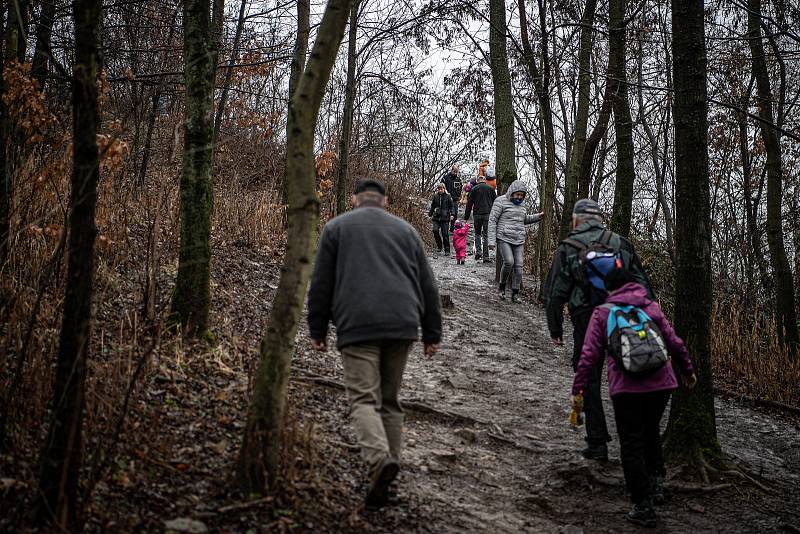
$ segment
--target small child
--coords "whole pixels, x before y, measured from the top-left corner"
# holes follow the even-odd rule
[[[455,222],[453,236],[453,243],[457,264],[465,264],[466,253],[467,243],[466,245],[468,230],[469,232],[469,225],[459,219]]]

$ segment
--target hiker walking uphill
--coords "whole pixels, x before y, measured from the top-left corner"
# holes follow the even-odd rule
[[[488,231],[489,217],[494,203],[497,197],[495,190],[486,183],[485,175],[480,175],[476,186],[471,189],[468,195],[464,217],[465,221],[469,220],[470,215],[474,213],[475,243],[476,247],[475,260],[477,261],[483,258],[484,262],[490,262]]]
[[[355,209],[328,222],[320,238],[308,298],[308,325],[314,349],[325,351],[329,321],[333,321],[337,330],[337,346],[343,357],[344,377],[352,421],[363,458],[369,469],[369,487],[365,502],[368,509],[379,508],[386,504],[388,487],[398,475],[402,436],[403,412],[398,400],[398,394],[409,352],[421,326],[425,353],[430,357],[437,352],[442,333],[442,322],[438,289],[420,237],[411,225],[385,211],[386,199],[383,184],[370,180],[357,183],[352,200]]]
[[[449,172],[444,175],[441,182],[444,183],[447,192],[453,200],[454,207],[453,210],[453,221],[458,218],[458,206],[462,195],[463,187],[461,179],[459,175],[459,166],[454,165]],[[452,221],[449,229],[452,233],[454,229]]]
[[[525,226],[540,221],[544,213],[528,214],[523,204],[527,191],[525,183],[518,179],[511,183],[506,194],[497,197],[493,204],[489,217],[488,228],[489,248],[494,249],[496,244],[503,259],[503,263],[500,277],[499,294],[503,301],[506,297],[506,283],[510,274],[512,279],[512,302],[517,302],[522,279],[524,245],[526,234]]]
[[[630,241],[606,229],[603,224],[603,215],[598,203],[591,199],[581,199],[574,205],[572,221],[573,229],[567,238],[556,249],[544,290],[548,327],[553,342],[558,346],[563,345],[563,306],[567,304],[573,327],[573,368],[577,369],[587,328],[593,309],[604,302],[607,295],[602,276],[619,263],[624,270],[629,271],[635,280],[647,288],[648,296],[652,298],[648,279]],[[600,391],[602,361],[591,369],[584,393],[584,408],[586,416],[587,447],[581,453],[588,459],[607,460],[607,442],[611,440],[607,427]]]
[[[621,458],[626,486],[634,506],[625,519],[647,527],[657,527],[658,517],[652,504],[664,504],[663,478],[666,474],[661,445],[660,422],[671,394],[678,386],[674,370],[669,360],[673,358],[689,389],[693,388],[697,380],[685,344],[676,334],[657,303],[648,298],[647,289],[636,282],[631,272],[615,266],[606,276],[606,287],[610,293],[604,304],[595,308],[591,316],[572,387],[573,405],[607,354],[609,393],[613,404],[620,445]]]
[[[450,221],[455,219],[455,212],[454,203],[447,191],[444,183],[437,184],[437,191],[433,196],[428,214],[432,222],[432,229],[437,249],[434,255],[436,257],[443,252],[449,256],[450,250]]]

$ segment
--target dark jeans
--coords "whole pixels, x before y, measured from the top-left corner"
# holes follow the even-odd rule
[[[660,434],[660,422],[670,397],[671,391],[654,391],[656,392],[619,394],[612,398],[620,444],[621,458],[626,485],[633,502],[637,504],[650,496],[650,479],[652,475],[664,476],[665,473]]]
[[[603,365],[602,358],[599,364],[592,370],[589,376],[584,393],[584,407],[586,423],[586,441],[591,448],[606,444],[612,438],[609,434],[603,407],[601,392],[601,384]],[[572,363],[575,371],[580,359],[582,347],[591,315],[591,310],[586,312],[571,316],[573,327],[573,354]]]
[[[445,220],[442,221],[434,220],[432,222],[432,229],[437,248],[440,252],[444,247],[444,251],[449,254],[450,250],[449,221]]]
[[[474,219],[475,232],[476,254],[480,254],[485,258],[489,256],[488,229],[488,215],[484,216],[478,216],[476,215]]]

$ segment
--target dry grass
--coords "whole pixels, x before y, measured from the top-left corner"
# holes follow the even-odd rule
[[[752,398],[776,401],[800,408],[797,386],[800,382],[800,359],[791,360],[787,350],[779,344],[774,316],[769,311],[760,309],[744,309],[738,305],[716,301],[713,310],[711,347],[713,368],[715,380],[727,390]]]

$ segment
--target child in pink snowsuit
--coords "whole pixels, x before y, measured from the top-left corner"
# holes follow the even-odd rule
[[[454,227],[453,238],[452,237],[457,264],[465,264],[467,235],[469,230],[469,225],[460,220],[456,220]]]

